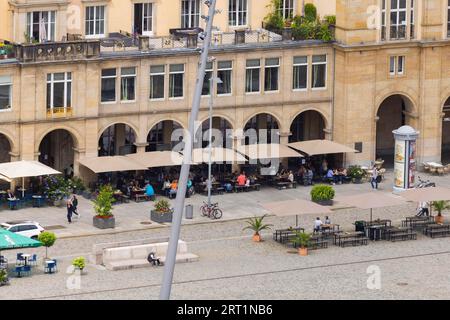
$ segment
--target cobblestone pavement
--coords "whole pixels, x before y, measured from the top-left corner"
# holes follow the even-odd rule
[[[66,217],[66,210],[62,208],[49,207],[43,208],[28,208],[15,211],[11,211],[6,209],[0,210],[0,222],[20,219],[37,221],[57,234],[59,238],[100,234],[119,233],[124,231],[145,230],[162,227],[156,223],[149,225],[150,219],[150,210],[154,207],[151,202],[121,204],[114,206],[114,213],[116,217],[116,228],[112,230],[100,230],[93,227],[92,222],[93,212],[92,203],[80,196],[79,207],[81,219],[74,218],[74,223],[68,225]],[[241,219],[269,213],[262,208],[262,203],[295,199],[310,199],[309,193],[312,188],[300,186],[296,189],[278,190],[268,187],[264,188],[259,192],[254,192],[214,196],[213,201],[218,201],[224,213],[223,220]],[[198,213],[200,207],[207,198],[202,195],[196,195],[190,199],[186,199],[186,204],[194,205],[194,220],[183,219],[183,224],[207,223],[211,222],[208,218],[200,217]],[[348,184],[335,186],[337,196],[353,194],[359,192],[371,192],[370,183],[359,184]],[[379,192],[391,193],[392,189],[392,173],[388,172],[385,182],[381,184]],[[428,176],[424,175],[424,178],[430,178],[440,186],[450,187],[450,177]],[[342,204],[336,202],[334,209],[343,208]]]
[[[182,226],[182,239],[188,242],[189,251],[201,256],[199,262],[176,265],[172,298],[177,299],[391,299],[450,299],[450,284],[447,278],[450,259],[449,239],[429,239],[420,235],[417,241],[391,243],[383,241],[372,243],[363,247],[338,248],[332,245],[327,249],[314,251],[307,257],[300,257],[291,249],[272,241],[270,233],[263,233],[264,243],[253,243],[248,232],[242,231],[243,221],[225,221],[220,223]],[[112,235],[101,235],[59,240],[49,251],[50,256],[60,260],[59,272],[52,275],[43,274],[42,267],[36,269],[32,277],[11,278],[11,286],[0,288],[0,298],[5,299],[158,299],[163,268],[151,267],[140,269],[111,272],[100,266],[87,265],[86,274],[82,275],[79,289],[70,289],[77,284],[76,277],[66,272],[72,259],[80,255],[88,256],[94,243],[156,237],[168,235],[169,228],[158,229]],[[371,290],[367,289],[368,267],[379,268],[381,279],[381,290]],[[349,231],[353,226],[347,223],[353,216],[352,210],[342,210],[334,216]],[[267,222],[275,224],[274,228],[292,226],[292,218],[280,218],[270,217]],[[400,219],[404,212],[379,212],[384,217]],[[301,217],[302,225],[307,226],[314,217]],[[41,248],[22,251],[36,252],[42,257],[46,251]],[[15,252],[6,252],[12,262]]]

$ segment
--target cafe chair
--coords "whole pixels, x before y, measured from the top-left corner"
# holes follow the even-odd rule
[[[33,254],[31,258],[28,261],[30,265],[35,266],[37,265],[37,255],[35,254]]]

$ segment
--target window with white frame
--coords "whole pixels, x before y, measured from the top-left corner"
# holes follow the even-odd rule
[[[327,65],[327,56],[325,55],[313,55],[312,58],[312,88],[324,88],[326,87]]]
[[[52,73],[47,75],[47,110],[56,111],[59,109],[64,109],[71,108],[72,90],[72,76],[71,72],[65,72],[63,73]]]
[[[389,60],[389,74],[392,76],[399,75],[403,75],[405,71],[405,56],[391,56]]]
[[[386,15],[387,9],[386,5],[388,4],[385,2],[389,0],[381,0],[381,40],[386,40]]]
[[[416,6],[417,0],[381,0],[381,40],[393,40],[412,39],[416,38],[416,29],[417,21]]]
[[[12,105],[12,81],[10,76],[0,76],[0,111],[10,110]]]
[[[110,68],[112,69],[104,69],[102,70],[101,81],[101,102],[103,103],[114,102],[116,101],[116,86],[117,72],[115,68]]]
[[[279,89],[279,77],[280,59],[278,58],[270,58],[265,60],[265,71],[264,90],[267,92],[274,91],[278,91]]]
[[[246,65],[246,93],[256,93],[260,92],[260,75],[261,63],[259,59],[250,59],[252,60],[247,60]]]
[[[211,89],[210,80],[213,76],[213,64],[212,62],[208,62],[206,68],[203,84],[202,91],[202,95],[205,96],[209,96],[211,92]]]
[[[307,88],[308,70],[308,57],[306,56],[298,56],[293,58],[293,90],[306,90]]]
[[[248,22],[247,23],[248,15],[248,0],[229,0],[229,12],[228,17],[230,26],[246,26]]]
[[[182,98],[184,95],[184,64],[173,64],[169,66],[169,98]]]
[[[153,35],[153,14],[154,12],[153,3],[134,3],[134,33],[142,35]]]
[[[407,11],[407,0],[391,0],[390,17],[390,39],[406,39]]]
[[[233,62],[231,61],[220,61],[218,62],[217,71],[217,77],[223,82],[217,84],[217,94],[220,95],[228,95],[232,94],[232,76]]]
[[[85,32],[86,36],[91,37],[103,37],[105,34],[105,6],[86,6],[85,27]]]
[[[414,39],[415,37],[416,32],[415,31],[415,0],[409,0],[411,1],[410,6],[410,39]]]
[[[134,67],[123,67],[125,68],[121,68],[121,101],[135,101],[136,97],[136,68]]]
[[[194,28],[199,26],[200,10],[200,0],[182,0],[181,5],[182,6],[181,13],[181,27],[184,28]]]
[[[26,34],[30,42],[35,41],[42,42],[51,41],[55,41],[56,11],[37,11],[33,12],[27,12],[27,25]]]
[[[164,99],[165,95],[165,66],[163,65],[156,65],[150,67],[150,99],[155,100]]]
[[[279,11],[281,15],[284,19],[292,19],[294,16],[294,0],[279,0]]]
[[[447,7],[447,37],[450,37],[450,0],[448,0]]]

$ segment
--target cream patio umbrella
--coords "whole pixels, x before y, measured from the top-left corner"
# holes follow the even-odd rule
[[[373,209],[380,208],[398,206],[406,204],[406,201],[400,197],[389,194],[377,192],[370,192],[368,193],[358,194],[347,196],[336,197],[336,201],[345,203],[345,204],[356,207],[360,209],[370,209],[370,221],[372,221]]]
[[[300,199],[291,200],[276,202],[266,203],[262,204],[262,207],[273,214],[277,216],[296,216],[296,226],[298,226],[298,215],[315,214],[331,214],[332,212],[328,207],[322,206],[311,201]]]
[[[148,168],[153,168],[169,166],[178,166],[182,165],[183,157],[180,153],[172,151],[154,151],[156,152],[151,152],[130,154],[126,156],[126,157],[131,159],[142,164]]]
[[[128,171],[144,171],[148,169],[144,164],[137,161],[129,157],[123,156],[107,156],[103,157],[86,158],[79,160],[80,164],[88,168],[95,173],[115,172]]]
[[[246,162],[246,158],[234,150],[227,148],[223,148],[215,147],[211,149],[211,161],[214,163],[242,163]],[[195,163],[209,163],[209,148],[197,149],[193,149],[192,160]]]
[[[426,188],[419,188],[407,190],[401,193],[400,192],[400,196],[409,201],[416,202],[427,202],[446,201],[450,201],[450,189],[441,187],[428,187]],[[432,206],[430,206],[430,216],[431,214]]]
[[[50,175],[57,175],[62,173],[55,170],[37,161],[18,161],[5,163],[0,164],[0,177],[2,176],[7,178],[10,180],[22,178],[22,197],[24,197],[24,179],[30,177],[34,177]]]
[[[306,141],[291,143],[287,145],[292,148],[300,151],[309,155],[310,156],[327,154],[348,153],[354,153],[359,152],[354,149],[338,143],[328,140],[310,140]]]
[[[246,156],[251,160],[268,159],[296,158],[303,157],[300,153],[292,149],[285,145],[279,144],[253,144],[249,145],[239,146],[236,150],[240,153]]]

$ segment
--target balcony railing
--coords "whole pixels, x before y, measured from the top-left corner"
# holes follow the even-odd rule
[[[72,107],[53,107],[55,108],[47,109],[47,118],[64,118],[69,117],[73,115],[72,110],[73,112]]]

